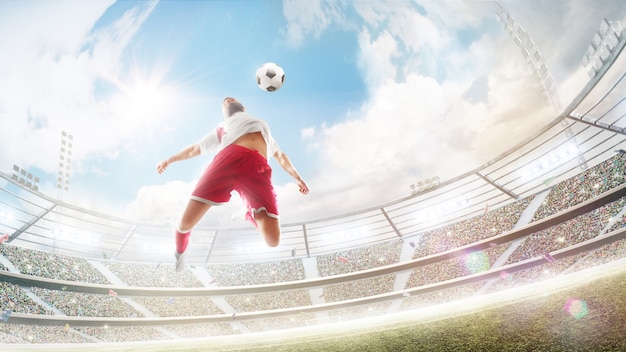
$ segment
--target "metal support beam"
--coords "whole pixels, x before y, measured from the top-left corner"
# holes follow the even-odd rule
[[[213,235],[210,246],[209,247],[205,261],[205,266],[207,265],[210,259],[211,254],[215,244],[217,235],[217,230],[215,230],[214,232],[213,230]]]
[[[44,217],[54,209],[57,205],[58,204],[52,204],[49,208],[45,210],[40,214],[31,220],[27,222],[21,227],[13,232],[9,237],[8,241],[9,243],[13,240],[18,237],[24,232],[26,231],[32,226]]]
[[[310,251],[308,238],[306,228],[306,224],[303,224],[302,226],[304,242],[306,251],[307,258],[310,257]]]
[[[117,258],[128,242],[136,230],[137,226],[136,224],[132,226],[132,227],[127,234],[125,239],[123,243],[117,251],[113,256],[113,259],[117,259]]]
[[[502,192],[514,199],[519,199],[519,196],[505,188],[501,186],[486,176],[482,175],[480,172],[476,172],[475,174]]]
[[[403,238],[403,236],[392,221],[390,217],[388,215],[384,208],[380,208],[381,211],[396,234],[399,238]]]

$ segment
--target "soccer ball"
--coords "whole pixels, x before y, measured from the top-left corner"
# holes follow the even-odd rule
[[[284,70],[278,65],[274,63],[265,63],[257,70],[256,75],[257,85],[263,90],[269,92],[273,92],[277,90],[282,86],[284,82],[285,76]]]

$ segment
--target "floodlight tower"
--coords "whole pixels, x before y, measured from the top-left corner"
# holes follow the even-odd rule
[[[63,198],[63,194],[69,190],[70,172],[73,141],[73,136],[65,131],[61,131],[61,141],[59,159],[59,166],[57,182],[57,198],[61,199]]]
[[[533,75],[538,85],[542,89],[542,93],[546,101],[554,108],[557,113],[561,112],[562,105],[556,90],[553,77],[548,67],[542,54],[531,37],[518,21],[516,21],[500,4],[496,3],[496,15],[498,20],[503,26],[510,37],[521,50],[530,67],[533,71]]]
[[[610,62],[609,57],[615,52],[622,37],[622,24],[618,21],[608,21],[607,19],[603,19],[601,23],[599,31],[595,34],[592,41],[584,55],[581,61],[582,65],[586,68],[589,67],[588,75],[593,79],[605,65]]]
[[[73,136],[64,130],[61,133],[61,140],[59,158],[59,164],[57,182],[57,199],[62,200],[64,195],[69,189],[72,150],[73,144]],[[57,238],[59,235],[59,231],[63,230],[55,227],[59,224],[55,224],[52,230],[53,244],[53,252],[55,252],[57,248]],[[59,223],[59,213],[62,209],[62,207],[57,208],[56,222]]]
[[[542,93],[545,99],[554,109],[556,113],[560,113],[563,108],[559,97],[556,91],[556,86],[552,75],[541,53],[531,37],[525,29],[498,2],[496,6],[495,14],[509,36],[521,50],[529,65],[533,71],[533,75],[537,83],[542,88]],[[568,120],[563,118],[561,124],[565,128],[565,134],[567,139],[572,141],[574,145],[579,146],[577,142]],[[586,170],[588,166],[582,153],[578,150],[578,155],[577,162],[582,171]]]

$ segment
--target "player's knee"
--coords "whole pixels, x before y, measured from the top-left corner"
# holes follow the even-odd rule
[[[263,213],[256,214],[255,218],[258,226],[265,240],[266,244],[270,247],[276,247],[279,245],[281,232],[279,222],[277,218],[270,217],[266,214],[262,212]]]
[[[265,226],[262,230],[263,236],[267,245],[270,247],[276,247],[279,245],[280,241],[280,228],[277,226]]]
[[[266,244],[270,247],[277,247],[280,243],[280,241],[279,236],[274,237],[272,236],[267,236],[266,234],[265,238]]]

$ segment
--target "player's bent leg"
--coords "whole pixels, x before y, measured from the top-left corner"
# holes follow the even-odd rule
[[[258,230],[259,230],[268,246],[273,247],[277,247],[280,242],[280,236],[281,232],[279,219],[269,216],[268,216],[266,212],[262,211],[255,214],[254,217],[256,221]]]
[[[185,265],[185,257],[184,253],[187,247],[192,228],[196,225],[212,205],[191,199],[188,203],[186,208],[177,227],[175,240],[176,246],[176,253],[175,251],[176,263],[175,269],[178,273],[183,270]]]
[[[179,229],[183,231],[189,231],[199,222],[209,209],[212,205],[192,199],[190,199],[184,212],[179,222]]]

